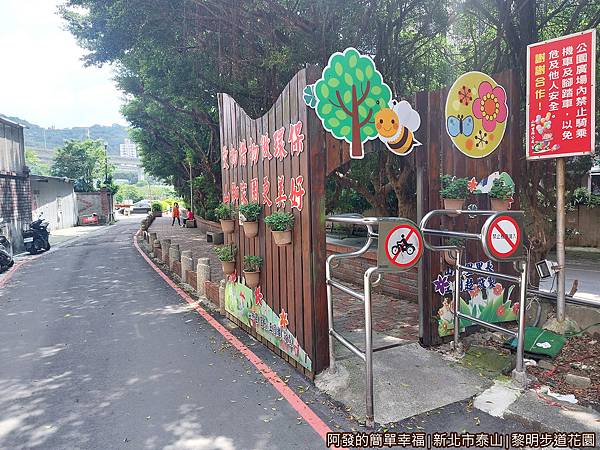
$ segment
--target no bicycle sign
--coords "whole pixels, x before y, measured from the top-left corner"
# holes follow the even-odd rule
[[[487,254],[492,258],[498,260],[511,260],[520,259],[523,254],[523,232],[519,217],[512,215],[503,214],[499,215],[491,216],[486,222],[484,226],[483,239],[484,239],[483,246]]]
[[[383,222],[379,225],[378,266],[383,269],[408,269],[417,264],[423,252],[423,240],[420,231],[416,225],[410,221],[406,220]]]

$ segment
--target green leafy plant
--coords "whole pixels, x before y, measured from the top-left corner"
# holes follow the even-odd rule
[[[244,268],[243,270],[247,272],[256,272],[260,271],[263,264],[263,258],[259,256],[250,255],[246,255],[245,257],[244,255]]]
[[[294,217],[292,213],[286,212],[276,212],[264,218],[265,223],[274,231],[286,231],[292,229],[294,224]]]
[[[214,250],[219,260],[223,262],[231,262],[235,261],[235,259],[237,252],[237,246],[233,244],[229,244],[225,245],[214,247]]]
[[[161,202],[154,202],[151,204],[151,208],[152,212],[162,212],[163,210],[163,206]]]
[[[450,199],[466,199],[469,193],[468,186],[468,178],[458,178],[451,175],[441,175],[441,187],[440,194],[443,198]]]
[[[494,198],[502,200],[507,200],[512,197],[513,192],[512,188],[505,183],[503,179],[499,178],[493,181],[493,185],[488,194],[489,198]]]
[[[226,203],[220,203],[218,207],[216,209],[215,207],[215,212],[219,220],[233,220],[233,218],[235,211],[233,207],[230,204]]]
[[[249,222],[253,222],[257,221],[261,213],[262,209],[261,205],[257,202],[250,202],[252,203],[243,204],[239,206],[240,213],[244,216],[245,220]]]

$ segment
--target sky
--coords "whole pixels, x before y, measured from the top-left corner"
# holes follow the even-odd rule
[[[0,113],[10,116],[15,116],[44,127],[68,128],[78,126],[127,124],[119,111],[122,101],[122,95],[113,84],[111,67],[84,67],[81,58],[86,52],[78,46],[74,38],[65,28],[64,22],[57,14],[57,7],[62,0],[0,0],[0,46],[2,57],[0,68]]]

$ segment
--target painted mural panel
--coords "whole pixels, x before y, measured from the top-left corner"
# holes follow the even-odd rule
[[[229,313],[284,352],[308,370],[312,372],[312,362],[310,358],[301,346],[296,336],[291,333],[288,327],[289,323],[288,313],[282,307],[280,313],[276,313],[267,303],[259,287],[253,291],[243,284],[231,280],[226,284],[225,295],[225,309]]]

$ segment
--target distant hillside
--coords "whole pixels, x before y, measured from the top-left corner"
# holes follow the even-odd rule
[[[119,155],[119,144],[123,143],[124,139],[128,137],[128,128],[117,124],[110,126],[95,125],[88,127],[78,127],[61,129],[49,128],[44,128],[26,121],[17,117],[7,116],[0,114],[3,117],[26,126],[24,131],[26,147],[52,150],[63,145],[64,141],[70,139],[78,140],[88,138],[88,129],[90,139],[100,139],[108,143],[108,153],[114,155]]]

